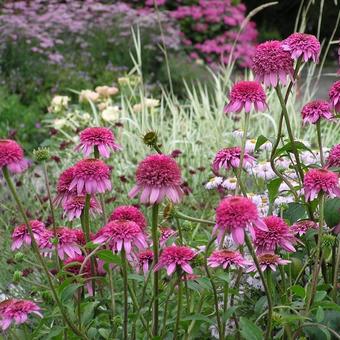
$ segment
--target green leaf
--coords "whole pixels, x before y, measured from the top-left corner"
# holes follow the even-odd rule
[[[260,328],[253,323],[253,322],[248,319],[244,317],[241,317],[240,320],[240,327],[241,335],[245,338],[243,339],[252,340],[262,340],[263,338],[262,332]]]
[[[254,310],[256,314],[261,314],[264,310],[264,309],[267,305],[267,297],[265,296],[263,296],[259,298],[255,305]]]
[[[218,273],[220,274],[216,274],[216,278],[217,277],[223,281],[224,281],[228,283],[230,282],[230,277],[229,273]]]
[[[283,211],[283,218],[289,221],[290,224],[292,224],[298,220],[307,218],[307,213],[304,205],[300,203],[292,202],[290,203],[288,203],[288,208]]]
[[[94,314],[94,310],[97,306],[99,303],[99,301],[94,301],[96,302],[92,302],[88,303],[83,307],[81,316],[83,324],[87,324],[90,320],[91,322]]]
[[[282,179],[280,178],[275,178],[268,183],[267,187],[268,191],[269,201],[271,203],[273,203],[278,195],[279,188],[282,182]]]
[[[282,147],[278,149],[277,150],[275,154],[275,158],[285,153],[293,153],[292,143],[290,142],[289,142]],[[297,141],[294,142],[296,143],[294,143],[298,151],[299,150],[306,150],[310,152],[314,155],[314,154],[311,149],[301,142]]]
[[[319,306],[316,313],[316,321],[320,323],[320,321],[321,323],[324,319],[325,314],[323,308],[320,306]]]
[[[75,292],[81,287],[84,286],[81,284],[71,284],[69,285],[63,289],[60,295],[60,298],[63,303],[67,302],[69,300],[73,297]]]
[[[144,280],[144,276],[136,274],[128,274],[128,279],[134,280],[140,282],[144,282],[145,278]]]
[[[109,339],[111,332],[109,329],[101,328],[98,331],[98,333],[105,339]]]
[[[255,147],[255,151],[254,149],[255,153],[262,145],[268,141],[268,138],[264,137],[266,136],[260,135],[257,139]]]
[[[325,291],[318,291],[315,293],[314,302],[319,302],[323,300],[327,295],[327,292]]]
[[[339,224],[340,220],[340,198],[336,198],[332,199],[326,200],[324,210],[325,220],[327,225],[331,228]]]
[[[108,263],[112,263],[116,264],[120,266],[121,264],[121,260],[120,256],[117,255],[112,252],[113,251],[107,250],[102,250],[97,253],[98,258],[99,258]]]
[[[292,292],[296,295],[302,298],[306,297],[305,296],[305,290],[302,286],[298,285],[295,285],[291,287]]]
[[[197,321],[201,321],[206,322],[210,324],[214,324],[214,321],[210,318],[204,315],[200,314],[194,314],[183,318],[180,320],[187,321],[191,321],[193,320]]]

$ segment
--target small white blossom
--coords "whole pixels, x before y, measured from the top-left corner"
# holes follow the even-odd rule
[[[119,114],[120,110],[118,106],[110,106],[103,110],[102,115],[103,120],[110,122],[114,121],[118,119],[119,119]]]
[[[236,139],[241,139],[243,137],[244,133],[244,131],[240,129],[236,129],[238,130],[234,130],[232,133],[232,136]]]
[[[245,146],[245,150],[249,153],[253,153],[255,151],[256,141],[257,143],[256,139],[249,139],[251,140],[247,140]]]
[[[79,102],[85,102],[89,101],[96,102],[99,98],[99,94],[97,92],[90,90],[82,90],[79,95]]]
[[[272,169],[270,162],[262,162],[258,164],[256,165],[258,166],[254,167],[254,174],[258,177],[263,179],[267,181],[272,179],[276,177],[276,175]]]
[[[235,190],[237,185],[237,178],[235,177],[230,177],[232,178],[227,178],[226,180],[222,181],[224,182],[220,185],[224,188],[228,190]]]
[[[270,141],[266,141],[265,143],[260,146],[260,148],[261,150],[270,151],[272,150],[272,143]]]
[[[218,186],[222,184],[223,180],[223,177],[215,177],[211,178],[205,185],[205,188],[209,190],[217,188]]]

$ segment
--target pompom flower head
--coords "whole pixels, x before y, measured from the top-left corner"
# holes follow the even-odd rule
[[[291,230],[289,226],[285,222],[282,218],[275,216],[268,216],[263,219],[269,231],[256,230],[255,233],[256,237],[255,238],[254,243],[257,253],[265,253],[274,252],[278,246],[289,252],[294,252],[296,251],[293,245],[295,243],[295,239]]]
[[[217,235],[218,242],[220,242],[225,233],[231,234],[233,239],[236,244],[244,244],[244,234],[247,228],[249,230],[253,238],[255,238],[255,229],[257,228],[264,231],[268,230],[266,224],[260,219],[256,205],[249,199],[241,196],[235,196],[231,197],[227,197],[220,202],[216,210],[216,224],[212,232]]]
[[[133,247],[136,247],[140,250],[147,248],[147,243],[144,235],[139,225],[133,221],[119,220],[115,220],[110,222],[100,229],[97,233],[93,241],[94,244],[107,244],[114,251],[120,252],[123,248],[127,254],[131,253]]]
[[[329,97],[332,105],[336,112],[340,112],[340,80],[339,80],[335,82],[334,82],[330,88],[329,91]]]
[[[12,140],[0,139],[0,168],[7,167],[11,173],[18,173],[22,172],[27,169],[28,165],[29,165],[28,161],[24,158],[24,154],[22,149],[19,144]]]
[[[316,229],[318,228],[317,223],[311,220],[302,220],[295,222],[290,228],[293,233],[298,235],[300,236],[304,235],[307,231],[312,229]]]
[[[75,230],[65,227],[58,227],[60,228],[56,228],[56,234],[58,241],[57,245],[57,249],[58,255],[61,260],[64,260],[65,256],[66,255],[72,258],[78,255],[82,255],[82,252],[78,243],[77,244],[78,239],[77,234],[73,231]],[[53,237],[53,234],[49,235]]]
[[[74,195],[76,195],[76,188],[73,188],[70,192],[69,188],[74,178],[74,167],[70,167],[63,171],[60,175],[58,179],[57,186],[57,195],[54,201],[55,204],[58,205],[62,204],[66,200]]]
[[[145,230],[147,223],[143,213],[137,208],[133,206],[129,205],[125,205],[127,206],[120,206],[114,209],[109,219],[109,222],[115,220],[123,220],[132,221],[139,225],[141,229],[141,230]]]
[[[239,147],[228,147],[230,148],[225,148],[217,152],[214,159],[212,164],[212,168],[214,172],[218,173],[221,168],[223,168],[227,170],[235,168],[238,168],[240,164],[241,148]],[[255,158],[251,156],[247,153],[245,151],[243,161],[243,167],[246,168],[253,165],[255,161]]]
[[[327,196],[331,198],[340,197],[340,192],[338,175],[328,170],[324,169],[310,169],[306,174],[304,178],[304,189],[305,199],[308,201],[312,201],[317,197],[319,193],[323,193],[327,195]]]
[[[260,265],[261,271],[269,270],[276,271],[277,266],[280,265],[285,265],[291,262],[292,261],[281,259],[278,255],[271,253],[263,253],[258,256],[258,261]],[[252,272],[257,270],[255,264],[252,264],[247,270],[247,272]]]
[[[12,234],[12,244],[11,249],[14,250],[21,248],[24,244],[30,246],[32,241],[28,230],[26,224],[22,224],[22,225],[15,227],[15,228]],[[29,221],[32,231],[34,238],[35,239],[38,244],[40,242],[39,241],[46,229],[44,223],[41,222],[37,220],[31,220],[33,221]]]
[[[212,253],[208,259],[208,265],[213,268],[217,267],[221,267],[224,269],[231,267],[235,269],[236,268],[243,268],[248,265],[250,265],[250,262],[244,259],[242,255],[237,251],[223,249],[221,250],[217,250]]]
[[[225,113],[235,112],[239,113],[243,108],[248,114],[253,106],[256,112],[261,111],[259,112],[265,111],[267,107],[266,100],[266,95],[260,83],[256,81],[238,81],[232,88],[230,94],[230,100],[228,104],[225,109]]]
[[[292,78],[293,72],[293,60],[292,60],[289,52],[283,50],[282,46],[280,41],[273,40],[275,41],[268,41],[260,44],[256,47],[256,51],[254,56],[252,65],[252,69],[255,75],[255,80],[262,82],[266,86],[271,86],[276,87],[279,82],[284,85],[288,84],[287,83],[287,77]]]
[[[71,221],[76,218],[80,218],[82,212],[85,206],[85,200],[86,200],[84,195],[80,195],[82,196],[72,196],[65,201],[64,201],[63,205],[64,215],[70,221]],[[89,210],[92,215],[98,214],[102,211],[96,199],[92,198],[90,200],[90,208]]]
[[[338,145],[333,146],[331,150],[330,151],[327,161],[327,167],[340,167],[340,144],[336,144]]]
[[[114,136],[111,130],[107,128],[101,127],[91,127],[87,128],[80,133],[80,144],[76,148],[76,150],[81,150],[86,158],[93,152],[95,147],[97,147],[99,152],[101,156],[105,158],[109,158],[111,150],[116,151],[121,150],[121,146],[116,144]]]
[[[320,43],[317,38],[313,35],[302,33],[292,33],[289,37],[282,41],[282,47],[284,51],[290,52],[292,59],[298,60],[301,56],[306,63],[310,58],[316,63],[318,62],[320,53]]]
[[[333,118],[333,114],[332,114],[330,105],[327,101],[321,100],[316,100],[308,103],[304,106],[301,112],[303,121],[304,124],[308,123],[315,124],[321,120],[319,119],[323,119],[330,120]]]
[[[160,243],[160,247],[164,247],[169,239],[177,234],[177,231],[174,230],[170,228],[166,227],[161,227],[159,228],[160,232],[160,236],[159,241]]]
[[[73,179],[69,187],[70,191],[76,188],[78,196],[79,195],[101,193],[103,193],[108,190],[109,192],[112,188],[110,180],[110,170],[108,166],[102,161],[97,159],[86,159],[78,162],[74,167]]]
[[[28,319],[28,315],[32,313],[37,315],[42,318],[43,317],[40,311],[40,307],[32,301],[27,300],[11,299],[0,302],[0,328],[4,331],[13,323],[17,324],[17,325],[25,323]]]
[[[189,274],[193,274],[193,270],[189,263],[196,255],[196,254],[190,247],[173,245],[168,247],[164,248],[160,256],[159,261],[154,267],[154,271],[158,271],[162,268],[166,268],[169,276],[173,274],[177,268],[181,268],[185,272]]]
[[[144,275],[146,275],[147,274],[149,270],[149,266],[152,264],[154,256],[152,251],[148,249],[137,254],[138,263],[137,264],[137,270],[138,272],[141,268],[143,271]]]
[[[183,191],[180,186],[181,184],[181,172],[179,167],[174,159],[166,155],[160,154],[154,154],[145,158],[138,166],[136,173],[136,186],[130,191],[129,196],[131,198],[135,197],[138,193],[141,193],[140,198],[141,203],[146,204],[151,204],[160,203],[166,196],[174,203],[179,203],[183,195]]]

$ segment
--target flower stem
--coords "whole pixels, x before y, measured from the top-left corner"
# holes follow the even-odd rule
[[[319,224],[318,235],[316,251],[315,262],[313,270],[311,285],[311,289],[309,295],[306,305],[305,311],[305,315],[308,315],[308,313],[313,302],[314,295],[316,290],[317,283],[319,271],[321,266],[321,247],[323,231],[324,219],[324,209],[325,197],[323,193],[321,193],[319,199]]]
[[[228,300],[229,290],[229,286],[228,282],[226,282],[224,283],[223,298],[223,316],[225,317],[228,307]],[[224,322],[223,321],[222,328],[222,334],[224,339],[226,336],[226,331],[225,327],[226,323]],[[228,273],[227,271],[226,273]]]
[[[154,302],[153,300],[152,322],[153,320],[152,327],[152,332],[153,336],[158,336],[158,325],[159,303],[159,272],[154,270],[153,277],[153,296]],[[152,233],[153,249],[154,257],[153,262],[153,266],[158,263],[158,259],[159,251],[158,247],[159,243],[158,238],[158,212],[159,208],[158,204],[152,205]]]
[[[267,282],[262,271],[256,255],[250,239],[249,240],[249,236],[245,232],[245,241],[251,255],[254,261],[256,267],[261,279],[265,292],[267,298],[268,308],[267,326],[267,330],[265,336],[265,340],[268,340],[272,338],[271,336],[272,322],[273,308],[273,304],[271,294],[268,287]]]
[[[338,276],[338,272],[340,264],[340,244],[339,242],[337,253],[336,261],[334,270],[333,285],[331,293],[331,295],[334,301],[336,302],[337,288]]]
[[[223,340],[223,337],[222,326],[219,311],[218,300],[218,296],[216,286],[213,280],[207,264],[208,252],[211,245],[215,242],[216,238],[217,237],[213,237],[206,246],[204,260],[204,267],[207,275],[211,283],[213,292],[214,299],[215,311],[217,322],[217,326],[219,334],[219,340]]]
[[[123,246],[121,253],[122,263],[123,284],[124,304],[124,309],[123,328],[123,339],[126,340],[128,339],[128,287],[127,268],[126,256],[125,251]]]
[[[88,338],[81,330],[76,327],[72,321],[70,321],[59,298],[56,290],[54,286],[47,266],[41,254],[40,253],[39,248],[36,241],[23,206],[20,200],[9,174],[7,167],[3,167],[2,172],[3,170],[3,175],[5,179],[13,197],[16,202],[20,212],[23,218],[28,230],[31,240],[33,250],[37,258],[40,263],[45,274],[50,288],[54,299],[62,315],[64,321],[71,330],[78,336],[82,339],[88,340]]]
[[[179,268],[178,273],[178,281],[177,304],[177,311],[175,327],[174,332],[173,339],[176,340],[178,339],[179,323],[181,315],[182,299],[182,290],[183,290],[182,286],[183,286],[181,278],[181,271]]]
[[[178,211],[176,211],[175,214],[176,217],[180,219],[182,219],[193,222],[204,224],[211,225],[215,225],[215,222],[207,220],[195,218],[182,213]]]
[[[247,138],[247,134],[249,122],[250,114],[246,112],[245,114],[244,125],[244,133],[242,137],[241,147],[240,162],[239,166],[236,173],[237,181],[237,187],[236,185],[235,195],[238,195],[239,190],[241,190],[243,195],[246,197],[247,195],[241,183],[241,178],[243,166],[243,162],[245,153],[245,147]]]
[[[323,168],[325,164],[324,162],[324,158],[322,144],[322,140],[321,131],[320,120],[319,120],[316,125],[317,133],[318,142],[320,153],[320,157],[321,165]]]

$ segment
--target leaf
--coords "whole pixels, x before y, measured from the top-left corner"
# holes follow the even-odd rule
[[[267,297],[265,296],[263,296],[259,298],[255,305],[254,310],[256,314],[259,314],[263,312],[265,307],[267,306]]]
[[[327,295],[327,292],[325,291],[317,291],[315,294],[314,298],[314,302],[319,302],[323,300]]]
[[[98,331],[98,333],[105,339],[109,339],[111,332],[109,329],[101,328]]]
[[[240,320],[240,327],[241,335],[245,338],[243,339],[252,340],[262,340],[263,338],[262,332],[259,327],[254,324],[253,322],[246,318],[245,317],[241,317]]]
[[[268,138],[264,137],[266,136],[260,135],[257,139],[254,152],[256,152],[262,145],[268,141]]]
[[[298,285],[295,285],[291,287],[292,292],[296,295],[302,298],[306,297],[305,296],[305,290],[302,286]]]
[[[145,278],[144,280],[144,276],[136,274],[128,274],[128,279],[134,280],[140,282],[144,282]]]
[[[217,277],[223,281],[227,282],[228,284],[230,281],[230,275],[227,273],[218,273],[220,274],[216,274],[216,278]]]
[[[268,183],[267,187],[268,191],[269,201],[271,203],[273,203],[278,195],[279,188],[282,182],[282,179],[280,178],[275,178]]]
[[[320,323],[321,322],[324,320],[325,314],[323,308],[320,306],[319,306],[316,313],[316,321]]]
[[[83,286],[82,284],[71,284],[69,285],[63,289],[60,295],[60,297],[61,301],[65,303],[66,302],[71,299],[74,295],[74,294],[79,288]]]
[[[335,226],[340,223],[340,198],[336,198],[332,199],[326,200],[324,210],[325,219],[327,226],[331,228]]]
[[[277,150],[275,154],[275,158],[285,153],[293,153],[292,143],[290,142],[289,142],[282,147],[278,149]],[[311,149],[306,146],[306,145],[299,141],[295,141],[294,143],[296,147],[297,150],[305,150],[311,152],[314,156],[314,154]]]
[[[211,282],[210,282],[208,278],[202,277],[203,278],[199,278],[195,280],[203,289],[212,290]]]
[[[94,301],[96,302],[91,302],[86,304],[83,308],[81,318],[82,316],[82,322],[85,324],[87,324],[90,320],[91,322],[94,314],[94,310],[97,306],[99,303],[99,301]]]
[[[210,324],[214,324],[214,321],[210,318],[204,315],[200,314],[193,314],[195,315],[190,315],[181,319],[181,320],[186,321],[190,321],[194,320],[197,321],[201,321],[206,322]]]
[[[121,259],[119,255],[113,254],[113,252],[109,250],[102,250],[97,253],[98,258],[99,258],[108,263],[113,263],[119,265],[121,265]]]
[[[304,204],[293,202],[290,203],[288,203],[288,208],[283,211],[283,218],[289,221],[290,224],[292,224],[298,220],[307,218],[307,215]]]

